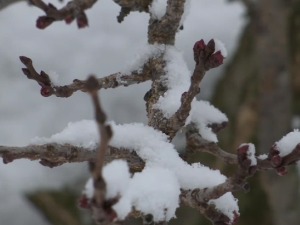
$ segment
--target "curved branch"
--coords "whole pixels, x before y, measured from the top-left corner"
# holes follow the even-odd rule
[[[35,80],[41,87],[41,93],[44,97],[48,97],[52,95],[59,97],[70,97],[74,92],[79,91],[88,92],[87,85],[87,80],[81,80],[75,79],[72,84],[61,86],[56,86],[52,84],[51,79],[49,75],[42,70],[39,74],[35,69],[31,59],[25,56],[20,56],[20,61],[24,64],[26,68],[22,68],[23,73],[30,79]],[[150,80],[152,76],[151,64],[152,62],[150,59],[143,67],[141,71],[134,71],[130,74],[119,73],[115,73],[101,78],[97,78],[96,88],[99,89],[104,88],[102,89],[114,88],[122,86],[128,86],[144,82]]]

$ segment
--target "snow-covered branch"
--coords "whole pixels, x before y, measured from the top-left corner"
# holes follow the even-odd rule
[[[213,39],[206,43],[202,39],[196,42],[193,48],[195,64],[194,72],[190,72],[179,50],[174,46],[176,35],[183,23],[183,15],[189,4],[189,0],[113,0],[122,7],[118,19],[120,23],[132,10],[150,13],[148,28],[148,44],[128,71],[116,73],[100,78],[92,76],[85,80],[75,79],[70,85],[59,86],[45,71],[37,72],[31,59],[25,56],[19,57],[25,68],[21,69],[25,75],[39,84],[43,96],[71,97],[75,91],[83,91],[91,96],[95,112],[95,121],[84,120],[69,124],[63,131],[48,138],[38,137],[34,138],[29,146],[21,147],[12,147],[0,146],[0,155],[5,163],[24,158],[32,160],[39,160],[42,165],[52,167],[74,162],[89,162],[92,177],[88,181],[83,192],[81,206],[90,210],[96,222],[102,224],[124,220],[134,212],[141,217],[151,216],[154,223],[164,223],[175,217],[177,208],[182,203],[196,209],[217,225],[235,223],[240,214],[234,192],[248,190],[248,179],[260,170],[273,169],[280,175],[286,175],[287,166],[294,164],[300,159],[300,132],[296,130],[288,134],[273,145],[267,155],[256,155],[254,144],[242,142],[235,153],[226,152],[219,147],[217,133],[229,123],[227,116],[208,102],[196,100],[196,96],[200,93],[200,85],[207,71],[221,65],[227,53],[221,41]],[[107,121],[99,100],[99,90],[137,84],[146,81],[151,81],[151,88],[144,96],[148,121],[147,125],[139,123],[119,124]],[[45,12],[45,16],[38,17],[37,28],[45,28],[55,21],[64,20],[69,23],[76,19],[79,29],[88,25],[85,10],[93,6],[96,0],[73,0],[61,9],[57,9],[51,4],[47,4],[40,0],[31,0],[32,4]],[[181,157],[171,141],[180,130],[186,133],[186,152],[206,152],[229,164],[236,165],[236,170],[228,178],[218,170],[209,168],[200,163],[188,163]]]

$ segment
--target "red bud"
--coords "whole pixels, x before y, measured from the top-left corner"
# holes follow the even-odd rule
[[[79,200],[79,207],[85,209],[90,209],[91,205],[91,204],[90,200],[85,196],[87,195],[83,195]]]
[[[286,168],[287,167],[281,166],[283,167],[278,167],[276,170],[278,175],[283,176],[287,174],[288,172]]]
[[[203,39],[200,39],[202,40],[196,42],[194,45],[193,49],[194,55],[194,59],[197,65],[199,62],[199,57],[202,50],[203,52],[206,47],[206,44],[205,44]]]
[[[238,154],[247,154],[247,153],[249,149],[249,145],[245,144],[243,145],[242,145],[236,150],[238,150]]]
[[[83,12],[79,14],[77,18],[77,24],[78,28],[83,28],[88,26],[88,20],[86,14]]]
[[[271,159],[272,165],[275,167],[277,167],[281,165],[282,163],[282,157],[281,157],[278,155],[274,155]]]
[[[207,56],[209,56],[215,52],[215,43],[214,39],[211,39],[207,44],[205,51],[206,51]]]
[[[68,15],[65,19],[66,24],[69,24],[73,22],[75,18],[71,15]]]
[[[219,66],[223,64],[224,57],[220,51],[217,51],[217,52],[211,55],[208,61],[208,64],[209,68],[214,68]]]
[[[49,86],[42,86],[42,87],[40,91],[41,95],[44,97],[48,97],[52,95],[52,88]]]
[[[38,18],[36,22],[36,27],[40,29],[43,29],[47,27],[53,23],[56,20],[52,18],[47,16],[42,16]]]

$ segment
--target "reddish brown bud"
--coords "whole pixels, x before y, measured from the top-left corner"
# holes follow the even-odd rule
[[[238,222],[239,218],[239,213],[235,211],[234,212],[234,217],[232,223],[232,224],[236,224]]]
[[[25,65],[27,65],[32,64],[32,60],[29,58],[25,56],[19,56],[20,61]]]
[[[42,87],[40,91],[41,95],[44,97],[48,97],[52,95],[52,88],[49,86],[42,86]]]
[[[65,19],[66,24],[69,24],[73,22],[75,18],[71,15],[68,15]]]
[[[286,168],[287,167],[281,166],[283,167],[278,167],[276,170],[278,175],[283,176],[287,174],[288,172]]]
[[[83,195],[79,200],[79,207],[85,209],[89,209],[91,208],[91,204],[90,200],[85,196],[87,195]]]
[[[36,27],[40,29],[44,29],[50,25],[56,20],[52,18],[47,16],[42,16],[38,18],[36,22]]]
[[[271,158],[271,162],[274,167],[277,167],[281,165],[282,163],[282,157],[278,156],[280,155],[275,155]]]
[[[26,68],[22,68],[22,73],[23,71],[24,75],[29,76],[31,75],[29,70]]]
[[[280,153],[276,144],[274,144],[271,148],[269,153],[271,153],[268,155],[275,156],[273,155],[278,155]]]
[[[88,26],[88,20],[86,14],[84,12],[80,13],[77,17],[77,24],[78,28],[83,28]]]
[[[201,51],[204,51],[206,47],[206,44],[205,44],[203,39],[200,39],[202,40],[196,42],[194,45],[193,49],[194,55],[194,59],[197,65],[199,63],[199,59]]]
[[[240,154],[247,154],[247,153],[249,149],[249,145],[245,144],[243,145],[241,145],[237,150],[239,155]]]
[[[209,68],[214,68],[219,66],[223,64],[224,57],[221,52],[222,51],[217,51],[217,52],[211,55],[208,61],[208,64]]]
[[[206,55],[209,56],[215,52],[215,44],[214,39],[211,39],[207,44],[205,51],[206,51]]]

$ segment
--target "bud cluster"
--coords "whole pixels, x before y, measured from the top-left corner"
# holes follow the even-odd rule
[[[202,63],[204,64],[204,68],[207,70],[212,69],[210,68],[215,68],[223,64],[224,57],[221,52],[222,51],[216,51],[215,53],[215,43],[214,39],[211,39],[206,45],[203,39],[200,39],[202,40],[196,42],[194,45],[193,49],[194,53],[194,59],[197,65],[201,62]]]

